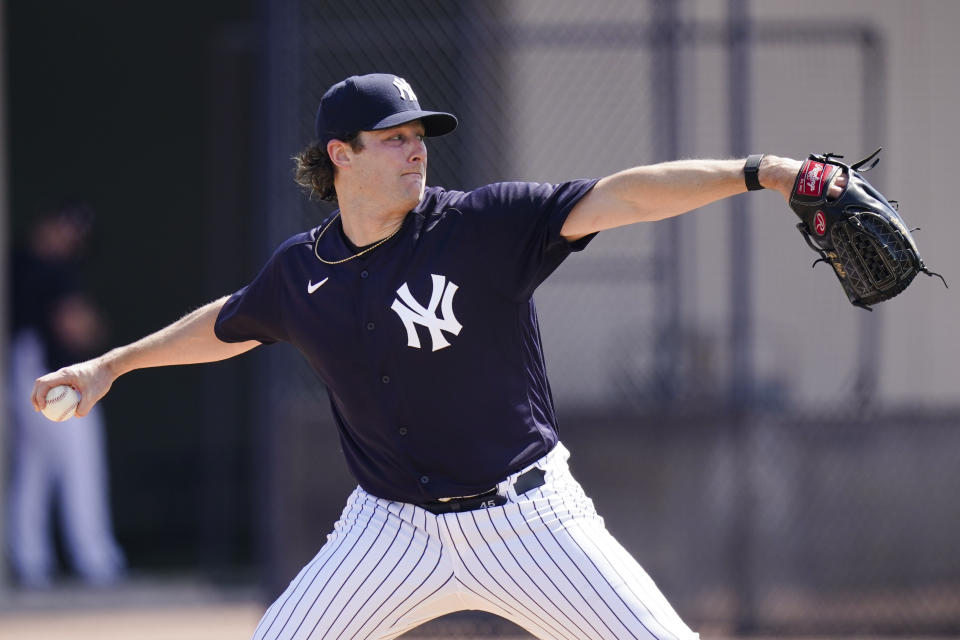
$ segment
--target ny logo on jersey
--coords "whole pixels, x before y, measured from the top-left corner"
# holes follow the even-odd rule
[[[408,346],[412,348],[422,348],[415,324],[419,324],[428,328],[432,344],[432,352],[450,346],[442,332],[445,331],[458,336],[462,328],[453,313],[453,297],[459,287],[441,275],[431,274],[433,289],[428,303],[425,308],[411,294],[405,282],[397,291],[398,297],[390,307],[401,319],[407,332]],[[438,305],[441,310],[442,318],[436,317]]]
[[[412,87],[410,85],[404,78],[394,77],[393,84],[398,90],[403,99],[416,102],[417,98],[413,91]]]

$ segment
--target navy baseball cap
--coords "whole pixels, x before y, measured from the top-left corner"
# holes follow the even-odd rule
[[[395,75],[378,73],[359,76],[352,76],[332,86],[323,96],[316,114],[315,129],[317,138],[324,146],[332,139],[344,137],[356,131],[372,131],[392,127],[419,119],[423,122],[426,136],[441,136],[454,130],[459,122],[453,114],[422,110],[412,89],[407,81]]]

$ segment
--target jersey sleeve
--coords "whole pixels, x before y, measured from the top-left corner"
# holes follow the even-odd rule
[[[483,225],[482,234],[493,258],[488,264],[514,289],[509,293],[520,298],[528,298],[533,292],[572,252],[583,250],[596,234],[591,234],[571,243],[561,236],[561,232],[564,222],[574,207],[593,187],[599,179],[572,181],[558,184],[540,183],[501,183],[489,185],[471,193],[478,201]]]
[[[233,294],[220,310],[214,326],[215,335],[224,342],[239,342],[253,340],[266,344],[287,340],[287,333],[282,312],[283,306],[281,298],[284,294],[281,275],[283,251],[286,245],[277,250],[260,271],[253,281]]]

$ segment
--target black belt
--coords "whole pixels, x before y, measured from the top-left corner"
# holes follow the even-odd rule
[[[444,501],[439,500],[417,503],[418,506],[436,515],[447,513],[463,512],[500,506],[507,503],[508,499],[506,495],[498,493],[498,489],[495,487],[485,492],[474,496],[463,498],[456,498]],[[518,476],[514,482],[513,487],[517,495],[521,495],[545,484],[545,472],[538,468],[534,467]]]

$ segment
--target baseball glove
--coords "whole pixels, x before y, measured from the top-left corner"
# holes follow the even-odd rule
[[[889,201],[861,175],[878,163],[879,149],[863,160],[849,166],[837,160],[843,156],[832,154],[810,155],[798,173],[790,198],[790,205],[801,221],[797,226],[808,245],[821,256],[813,263],[825,262],[831,265],[852,305],[871,310],[870,305],[890,299],[904,290],[919,272],[943,278],[927,269],[919,254],[915,241],[899,214],[897,201]],[[837,198],[827,198],[828,186],[841,172],[847,176],[847,184]]]

